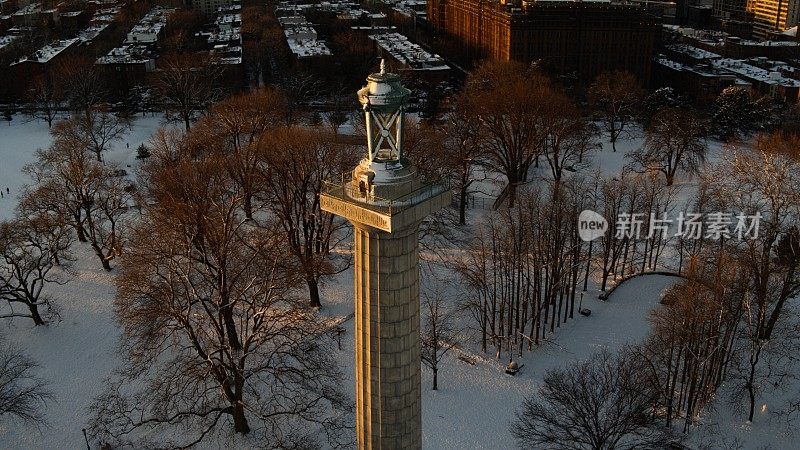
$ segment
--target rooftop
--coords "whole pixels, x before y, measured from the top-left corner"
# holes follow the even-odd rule
[[[672,51],[685,54],[691,58],[699,60],[718,59],[722,57],[721,55],[696,47],[685,44],[671,44],[666,46],[666,48]]]
[[[439,55],[433,54],[426,51],[420,46],[408,40],[408,38],[400,33],[393,32],[391,33],[381,33],[368,36],[377,42],[379,46],[391,54],[397,60],[410,68],[417,70],[447,70],[450,68]]]
[[[92,25],[78,33],[77,38],[83,43],[88,43],[93,40],[109,26],[109,23],[99,23],[101,24]]]
[[[26,62],[45,63],[49,62],[50,60],[58,55],[71,46],[79,41],[79,38],[76,38],[57,40],[37,50],[31,57],[23,58],[16,63]]]
[[[29,4],[26,6],[13,13],[14,16],[22,16],[30,14],[37,13],[41,11],[41,3],[35,2]]]
[[[169,16],[175,9],[167,9],[160,6],[156,6],[145,15],[131,30],[128,34],[125,43],[145,42],[149,43],[156,42],[159,34],[166,24]]]
[[[4,48],[10,44],[20,36],[14,35],[6,35],[4,36],[0,36],[0,49]]]
[[[153,54],[146,45],[136,44],[128,44],[113,49],[106,55],[97,59],[96,64],[131,64],[146,63],[154,58]]]
[[[712,61],[712,65],[721,70],[726,70],[736,74],[746,79],[752,80],[771,85],[786,87],[800,87],[800,80],[785,77],[778,71],[771,71],[748,64],[746,60],[730,59],[726,58]]]
[[[111,7],[97,10],[91,20],[93,22],[113,22],[117,14],[121,11],[121,7]]]
[[[731,73],[745,79],[767,84],[788,87],[800,87],[800,80],[797,80],[783,76],[780,70],[777,69],[777,64],[773,64],[772,70],[764,69],[749,63],[750,60],[723,58],[719,55],[702,49],[685,44],[675,44],[666,46],[669,50],[687,55],[693,59],[706,62],[718,71]],[[765,58],[753,58],[751,62],[765,65],[769,61]],[[663,57],[656,60],[661,64],[666,65]],[[692,69],[696,70],[698,66],[694,66]]]
[[[326,56],[331,55],[331,51],[327,46],[324,41],[318,40],[316,31],[303,15],[299,15],[283,16],[278,19],[283,28],[289,48],[298,58],[317,56]]]

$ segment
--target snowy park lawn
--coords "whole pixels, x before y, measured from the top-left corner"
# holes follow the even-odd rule
[[[23,350],[40,365],[40,374],[49,381],[55,400],[48,405],[46,413],[47,425],[39,429],[16,425],[13,421],[0,422],[0,448],[31,449],[70,449],[86,447],[81,429],[87,427],[88,413],[86,409],[94,398],[102,389],[103,380],[117,367],[116,347],[120,334],[113,312],[113,273],[103,271],[94,255],[87,246],[76,245],[74,249],[77,259],[75,267],[76,277],[65,285],[50,289],[49,293],[54,299],[60,318],[46,327],[34,327],[28,319],[0,320],[0,334]],[[11,123],[0,125],[0,189],[9,188],[11,194],[0,199],[0,221],[13,217],[18,194],[29,178],[21,172],[24,166],[35,160],[35,150],[48,147],[51,139],[46,123],[15,116]],[[106,163],[117,165],[131,172],[127,166],[135,164],[136,147],[147,141],[160,124],[158,116],[135,119],[129,133],[121,140],[113,143],[113,148],[105,157]]]
[[[517,376],[505,375],[504,368],[508,357],[504,353],[498,360],[493,353],[477,353],[475,341],[466,340],[462,346],[449,352],[439,369],[439,391],[431,391],[431,371],[423,369],[423,441],[425,449],[506,449],[516,447],[509,428],[524,397],[536,391],[546,370],[584,359],[600,349],[617,350],[625,345],[640,343],[649,332],[648,313],[659,306],[660,294],[678,279],[657,274],[635,278],[623,284],[605,301],[597,300],[598,291],[589,291],[582,304],[593,311],[589,318],[577,314],[539,347],[514,359],[524,365]],[[46,412],[47,424],[38,429],[7,421],[0,424],[0,448],[49,449],[74,449],[86,447],[82,431],[89,418],[88,406],[102,390],[104,380],[120,363],[116,350],[120,332],[113,312],[114,272],[104,272],[88,247],[77,245],[76,278],[66,285],[49,289],[61,318],[46,327],[35,327],[24,319],[0,321],[0,334],[40,363],[40,375],[48,380],[55,397]],[[0,220],[12,218],[16,203],[16,197],[27,180],[21,169],[35,159],[35,150],[50,145],[47,124],[17,116],[7,125],[0,125],[0,189],[10,188],[11,195],[0,200]],[[116,142],[105,158],[108,164],[116,164],[130,173],[135,165],[136,148],[147,141],[160,124],[160,117],[136,118],[124,139]],[[340,317],[353,313],[352,270],[347,270],[322,286],[323,314]],[[619,142],[617,153],[611,152],[610,145],[596,156],[592,165],[607,176],[617,174],[625,163],[625,153],[641,146],[641,138]],[[344,386],[354,397],[353,320],[347,320],[338,359],[347,379]],[[682,179],[682,198],[690,199],[694,180]],[[749,433],[734,418],[724,432]],[[455,287],[458,279],[428,280],[422,283],[439,283]],[[710,151],[712,159],[722,151],[720,144],[714,143]],[[769,430],[760,430],[759,435],[771,438]]]

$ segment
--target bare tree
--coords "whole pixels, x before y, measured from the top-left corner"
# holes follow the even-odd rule
[[[796,276],[800,270],[800,225],[800,165],[795,161],[772,149],[779,140],[762,139],[757,142],[757,151],[733,150],[720,165],[713,170],[708,182],[712,195],[730,210],[740,214],[759,215],[757,231],[742,239],[729,239],[724,250],[737,256],[740,263],[747,271],[748,291],[743,301],[744,314],[742,331],[744,362],[737,375],[748,399],[749,409],[748,420],[753,421],[756,397],[760,384],[770,375],[762,369],[769,348],[780,344],[771,344],[773,333],[783,319],[787,306],[800,292],[800,279]],[[735,227],[740,221],[731,219]]]
[[[659,405],[666,419],[666,426],[670,427],[675,419],[683,417],[685,431],[699,418],[705,406],[715,399],[717,390],[723,382],[730,363],[734,357],[733,348],[742,312],[743,287],[746,283],[743,271],[734,259],[715,248],[691,259],[685,272],[686,279],[674,285],[665,292],[662,301],[667,307],[655,310],[651,315],[653,330],[642,348],[642,357],[646,358],[657,377],[662,399]]]
[[[253,216],[253,197],[255,193],[259,164],[264,162],[259,148],[263,134],[283,125],[286,108],[286,100],[282,94],[276,90],[264,88],[249,93],[232,97],[215,105],[206,116],[198,122],[190,137],[200,147],[226,155],[231,174],[240,185],[245,193],[245,213],[249,219]]]
[[[498,204],[507,199],[509,207],[514,205],[518,186],[527,181],[529,170],[542,150],[542,146],[545,133],[542,123],[543,115],[543,106],[540,100],[550,91],[550,82],[541,74],[519,63],[493,62],[485,64],[472,73],[468,79],[462,95],[465,106],[475,112],[480,119],[484,136],[482,140],[487,156],[485,164],[489,169],[505,175],[508,183],[503,192],[498,198]]]
[[[423,364],[430,368],[433,374],[432,385],[432,390],[438,390],[438,380],[439,364],[446,353],[456,345],[456,337],[452,322],[451,312],[446,310],[441,292],[436,291],[430,294],[424,292],[422,305],[424,313],[424,318],[421,335],[421,357]]]
[[[0,421],[10,417],[26,423],[43,423],[42,408],[53,398],[47,387],[47,383],[35,374],[38,365],[29,358],[15,350],[6,342],[0,339]]]
[[[692,173],[697,172],[705,159],[707,148],[707,144],[705,140],[705,126],[701,119],[693,113],[682,110],[670,108],[663,110],[654,117],[650,126],[646,132],[646,140],[644,148],[631,153],[629,157],[635,171],[657,171],[665,175],[667,185],[671,186],[679,169]]]
[[[47,314],[43,314],[42,308],[46,312],[50,312],[52,308],[49,296],[42,292],[45,287],[52,284],[60,285],[68,282],[68,274],[65,270],[71,260],[67,250],[71,242],[71,234],[66,227],[48,218],[20,219],[9,222],[0,222],[0,258],[4,264],[0,265],[0,300],[7,304],[9,309],[0,313],[0,318],[23,317],[32,319],[35,325],[45,325]],[[14,310],[14,305],[20,305],[25,311]]]
[[[293,293],[300,277],[284,264],[280,233],[265,227],[255,227],[243,216],[243,192],[227,173],[223,157],[213,156],[196,161],[182,159],[162,168],[151,181],[152,201],[136,225],[121,267],[115,304],[123,331],[123,347],[128,363],[91,407],[94,415],[90,434],[101,444],[143,446],[156,445],[148,439],[158,439],[158,446],[189,447],[216,435],[247,434],[268,448],[305,447],[315,445],[318,437],[327,436],[329,446],[349,445],[340,429],[348,421],[349,401],[339,390],[341,375],[319,335],[327,330]]]
[[[653,409],[658,397],[657,391],[648,382],[648,371],[632,354],[625,351],[615,356],[605,349],[588,360],[571,364],[566,368],[549,370],[544,377],[543,384],[538,393],[526,399],[511,429],[520,446],[526,448],[579,449],[603,450],[608,449],[635,449],[662,448],[665,441],[664,433],[655,428]]]
[[[602,72],[588,88],[588,96],[591,106],[600,114],[603,128],[608,134],[614,152],[616,152],[616,142],[626,131],[629,125],[633,123],[645,94],[638,79],[629,72],[616,70],[611,72]]]
[[[104,174],[94,197],[83,203],[83,207],[88,241],[106,272],[111,270],[111,261],[122,254],[125,240],[125,233],[128,226],[126,219],[132,205],[134,187],[122,177],[114,175],[114,168]]]
[[[29,113],[32,117],[44,120],[51,127],[57,116],[62,103],[61,93],[49,77],[42,76],[37,78],[33,83],[28,93],[29,109]]]
[[[224,91],[222,84],[223,67],[211,58],[192,55],[172,55],[164,57],[162,67],[156,82],[155,86],[162,100],[167,113],[176,115],[183,124],[186,130],[190,129],[192,122],[198,114],[203,112],[214,102],[222,98]]]
[[[426,152],[438,157],[434,164],[441,168],[442,178],[450,178],[453,188],[458,194],[459,224],[464,225],[466,221],[466,211],[470,196],[477,192],[475,185],[485,177],[477,173],[479,168],[486,156],[481,141],[481,124],[478,115],[461,102],[457,102],[454,109],[447,117],[444,124],[438,132],[444,137],[439,147],[421,149],[419,153]],[[418,158],[411,158],[418,162]]]
[[[544,127],[546,131],[545,144],[543,150],[543,154],[550,168],[553,178],[557,183],[561,180],[564,170],[576,171],[576,165],[584,162],[584,158],[595,148],[594,139],[597,133],[594,124],[590,124],[583,118],[580,110],[566,95],[562,90],[553,88],[547,97],[540,100],[549,111],[544,116]]]
[[[321,87],[321,82],[316,76],[309,72],[300,72],[287,70],[282,75],[278,83],[281,89],[285,94],[287,99],[286,120],[289,125],[296,123],[302,107],[306,105],[320,93]]]
[[[78,142],[88,151],[94,154],[97,161],[103,161],[103,154],[110,149],[112,142],[122,139],[128,130],[128,124],[110,111],[105,105],[91,107],[85,114],[74,115],[67,120],[62,122],[62,126],[53,130],[54,137],[64,137]]]
[[[488,217],[466,252],[466,256],[456,267],[468,286],[461,306],[470,313],[481,333],[481,350],[485,352],[490,341],[499,357],[504,350],[512,360],[514,351],[522,352],[526,346],[529,351],[545,337],[548,329],[552,332],[563,323],[574,317],[581,261],[590,257],[583,255],[584,242],[577,237],[578,212],[588,208],[587,185],[573,178],[559,183],[552,182],[545,188],[532,188],[522,192],[517,208],[502,209]]]
[[[285,234],[285,246],[299,271],[303,273],[309,292],[310,306],[320,307],[319,284],[320,280],[344,269],[348,264],[332,259],[331,251],[344,236],[345,223],[331,214],[321,211],[319,196],[323,187],[323,182],[343,173],[355,163],[352,148],[332,143],[328,135],[297,128],[288,128],[263,135],[260,143],[265,163],[261,168],[261,175],[259,179],[261,201],[279,222]]]
[[[23,170],[32,178],[32,185],[26,188],[20,203],[20,208],[32,213],[57,212],[63,220],[75,229],[79,241],[87,242],[84,209],[86,203],[90,204],[98,189],[104,174],[103,166],[91,159],[86,149],[86,143],[77,135],[69,122],[63,121],[56,124],[51,131],[53,142],[48,149],[37,150],[37,162],[27,165]]]
[[[82,135],[76,133],[70,122],[60,122],[53,128],[54,141],[49,149],[37,151],[37,162],[25,167],[33,180],[33,185],[26,190],[19,208],[28,213],[44,214],[51,211],[76,231],[79,241],[88,242],[106,270],[111,270],[110,261],[121,253],[123,241],[124,217],[129,211],[134,191],[132,185],[119,175],[118,169],[104,165],[92,159]]]
[[[54,72],[54,81],[60,91],[64,93],[64,98],[71,109],[75,112],[82,112],[88,120],[91,108],[103,102],[108,95],[107,86],[103,77],[91,58],[79,56],[62,59],[57,65]]]

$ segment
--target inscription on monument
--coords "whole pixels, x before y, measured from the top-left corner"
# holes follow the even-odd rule
[[[323,194],[320,199],[320,208],[324,211],[338,215],[352,221],[368,225],[382,230],[391,232],[391,226],[387,216],[333,197],[327,196]]]

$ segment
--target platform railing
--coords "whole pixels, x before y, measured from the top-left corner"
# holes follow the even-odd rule
[[[393,198],[382,198],[360,190],[351,183],[351,173],[342,174],[341,179],[324,181],[322,189],[323,194],[356,204],[363,204],[364,206],[390,216],[443,193],[450,189],[446,183],[434,183],[426,182],[420,187],[406,194]]]

